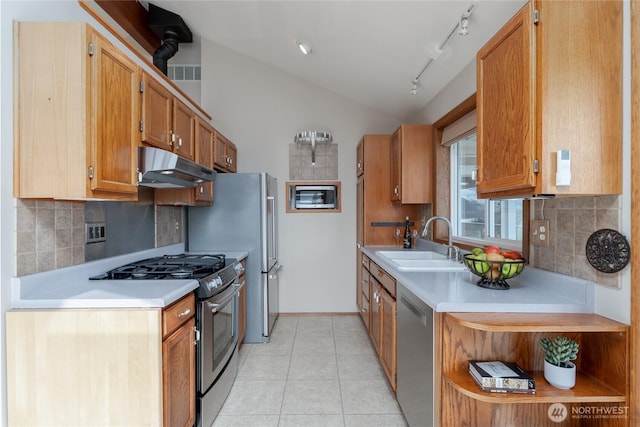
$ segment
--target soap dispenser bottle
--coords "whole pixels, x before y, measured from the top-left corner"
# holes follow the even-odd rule
[[[403,243],[403,248],[408,249],[412,248],[412,238],[411,234],[409,217],[407,216],[405,219],[405,229]]]

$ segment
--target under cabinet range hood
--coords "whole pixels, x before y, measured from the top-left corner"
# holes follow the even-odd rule
[[[155,188],[194,188],[199,184],[203,182],[213,182],[215,177],[216,172],[166,150],[150,147],[139,147],[138,155],[139,167],[138,165],[139,180],[138,185]]]

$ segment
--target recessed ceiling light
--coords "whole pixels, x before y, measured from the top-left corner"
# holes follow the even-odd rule
[[[301,52],[305,55],[309,55],[313,50],[312,46],[307,42],[305,41],[297,41],[297,45]]]

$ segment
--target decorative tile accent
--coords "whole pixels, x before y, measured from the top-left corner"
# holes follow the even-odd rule
[[[182,242],[182,232],[183,222],[182,213],[183,211],[182,207],[168,206],[156,206],[156,247],[166,246]]]
[[[594,232],[603,228],[619,230],[620,224],[620,201],[618,196],[589,196],[591,197],[561,198],[533,201],[535,218],[544,218],[550,221],[550,238],[548,247],[532,246],[533,267],[577,277],[608,287],[620,288],[619,273],[608,274],[599,272],[592,267],[588,262],[585,255],[585,247],[588,237]]]
[[[289,179],[294,180],[338,180],[338,149],[337,144],[331,143],[316,143],[315,148],[315,165],[312,165],[312,161],[311,145],[308,143],[291,143],[289,146]]]

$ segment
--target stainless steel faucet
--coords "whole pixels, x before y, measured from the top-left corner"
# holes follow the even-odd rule
[[[426,223],[422,232],[422,237],[426,237],[428,234],[429,225],[436,220],[441,220],[445,222],[448,228],[448,241],[447,256],[450,258],[454,258],[457,262],[459,255],[459,248],[452,244],[452,228],[451,223],[449,219],[443,216],[434,216],[429,218]],[[452,251],[453,253],[454,256],[452,256]],[[433,233],[432,236],[433,239]]]

